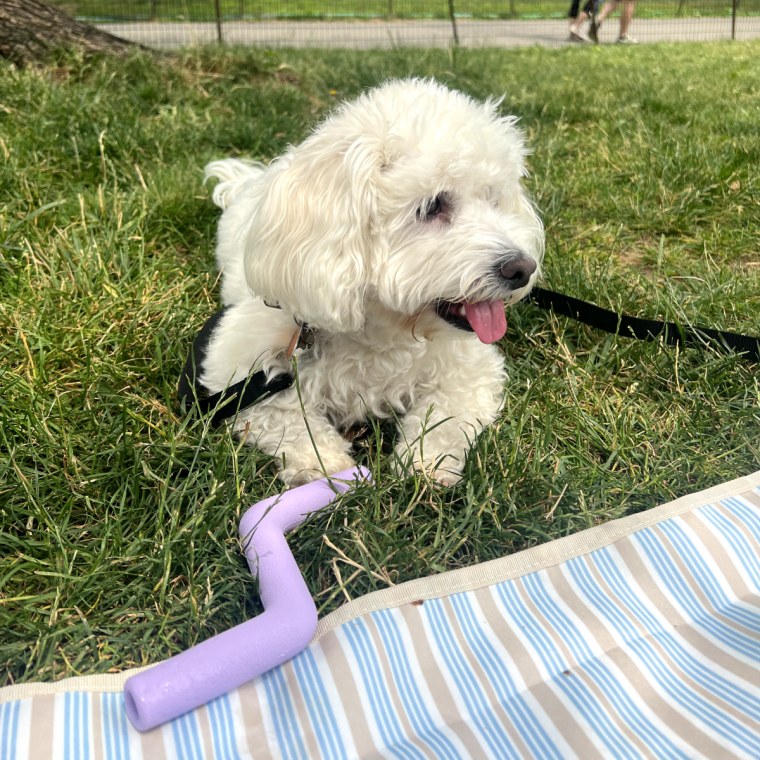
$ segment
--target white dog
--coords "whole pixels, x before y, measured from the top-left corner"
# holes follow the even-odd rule
[[[482,429],[496,419],[504,397],[504,359],[493,344],[506,333],[504,306],[525,297],[537,276],[543,250],[542,225],[522,187],[526,149],[513,117],[499,116],[497,100],[481,103],[429,80],[391,81],[340,107],[306,139],[267,166],[230,159],[209,163],[205,177],[218,179],[212,198],[222,208],[216,256],[222,273],[222,299],[225,309],[204,338],[195,385],[202,393],[213,394],[261,369],[268,378],[296,372],[295,385],[239,412],[233,422],[236,432],[281,462],[281,479],[293,485],[352,467],[350,445],[340,432],[370,416],[400,418],[397,456],[402,467],[419,468],[446,485],[459,481],[468,449]],[[313,344],[294,349],[298,326],[304,324]]]

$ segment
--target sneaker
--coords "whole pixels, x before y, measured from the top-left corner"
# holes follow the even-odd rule
[[[568,38],[568,42],[577,43],[585,43],[588,41],[576,33],[571,31]]]
[[[588,37],[593,43],[598,44],[598,32],[601,26],[601,23],[597,23],[596,19],[592,17],[588,31]]]
[[[635,44],[639,44],[638,40],[629,36],[630,35],[626,35],[618,38],[616,42],[619,44],[625,44],[630,45]]]

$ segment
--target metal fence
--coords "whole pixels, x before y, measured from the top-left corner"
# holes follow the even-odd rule
[[[535,45],[554,46],[568,44],[567,17],[570,0],[52,0],[54,4],[72,14],[126,38],[157,47],[170,48],[209,43],[252,45],[267,47],[299,46],[365,48],[386,48],[402,46],[440,47],[453,45],[510,47]],[[632,32],[641,43],[660,41],[701,41],[760,38],[760,0],[642,0],[637,3]],[[602,44],[616,39],[617,22],[613,16],[607,21],[599,38]]]

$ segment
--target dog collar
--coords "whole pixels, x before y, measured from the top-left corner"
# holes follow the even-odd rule
[[[313,347],[316,337],[314,329],[310,327],[307,323],[296,322],[297,326],[284,353],[285,358],[289,360],[291,359],[296,349],[308,350]]]
[[[286,359],[290,360],[297,349],[306,350],[310,349],[314,345],[315,339],[315,331],[308,323],[297,321],[294,316],[294,320],[297,326],[285,350],[284,355]],[[281,305],[276,302],[270,302],[265,299],[262,299],[265,305],[270,308],[278,309],[282,309]]]

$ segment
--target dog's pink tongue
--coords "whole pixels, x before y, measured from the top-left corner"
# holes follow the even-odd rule
[[[500,301],[486,301],[475,303],[470,303],[465,301],[464,306],[466,318],[479,339],[484,343],[493,343],[503,337],[507,329],[504,303]]]

